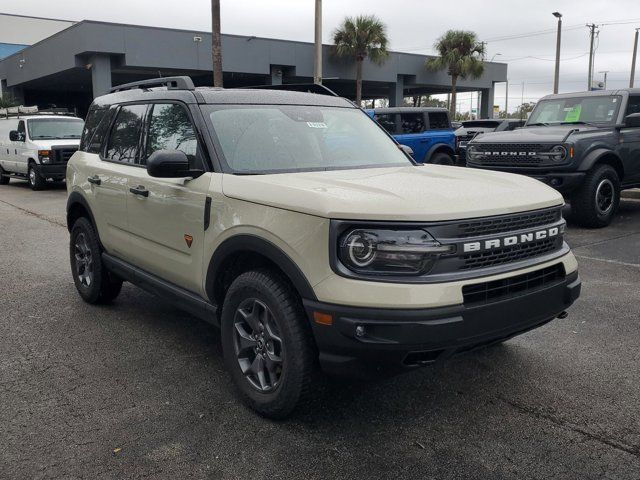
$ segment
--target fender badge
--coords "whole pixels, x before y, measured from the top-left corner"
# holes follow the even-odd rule
[[[184,237],[184,239],[188,247],[191,248],[192,242],[193,242],[193,238],[191,235],[185,234]]]

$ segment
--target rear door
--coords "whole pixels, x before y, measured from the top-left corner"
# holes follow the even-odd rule
[[[13,143],[10,139],[10,131],[17,129],[17,120],[11,119],[0,119],[0,166],[6,171],[11,172],[15,172],[15,164],[14,147]]]
[[[431,139],[429,134],[425,132],[426,128],[425,123],[425,116],[424,112],[399,113],[399,133],[395,139],[401,144],[409,146],[414,151],[413,156],[417,161],[422,162],[431,144]]]
[[[92,173],[85,179],[90,185],[96,211],[94,212],[101,240],[107,251],[125,260],[134,261],[129,246],[129,236],[127,228],[127,199],[129,176],[140,169],[136,164],[138,156],[143,122],[146,114],[147,105],[134,104],[113,107],[106,118],[100,124],[99,130],[106,124],[103,142],[99,141],[100,130],[96,132],[88,148],[92,151],[99,151],[99,157],[88,170]]]
[[[640,181],[640,127],[625,127],[620,130],[620,154],[623,160],[625,171],[625,178],[622,183],[635,183]],[[636,113],[640,113],[640,95],[629,95],[625,116]]]
[[[138,168],[133,169],[128,178],[128,188],[138,193],[129,192],[127,196],[128,228],[130,235],[130,248],[137,266],[170,282],[197,293],[201,293],[202,287],[205,206],[211,178],[211,172],[192,180],[157,178],[149,176],[145,167],[147,158],[156,150],[181,150],[189,157],[191,169],[204,170],[204,152],[191,115],[186,105],[176,102],[153,103],[149,110]]]

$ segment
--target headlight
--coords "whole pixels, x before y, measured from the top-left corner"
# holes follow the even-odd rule
[[[555,145],[549,152],[549,158],[554,161],[561,161],[565,159],[567,155],[567,151],[565,147],[561,145]]]
[[[439,256],[453,251],[454,246],[443,246],[438,242],[427,232],[423,230],[360,229],[350,229],[339,238],[338,253],[340,261],[349,269],[357,273],[379,275],[422,275],[428,273],[433,267]]]
[[[48,150],[38,150],[38,155],[39,159],[42,164],[46,164],[50,163],[50,151]]]
[[[473,160],[479,156],[479,152],[476,147],[472,145],[468,145],[467,148],[466,155],[469,160]]]

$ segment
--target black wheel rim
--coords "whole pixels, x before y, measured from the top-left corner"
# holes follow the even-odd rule
[[[249,384],[256,390],[264,393],[272,391],[278,387],[282,378],[284,355],[284,345],[274,315],[265,303],[255,298],[251,298],[243,301],[237,309],[234,318],[234,349],[240,369]]]
[[[91,286],[93,278],[93,270],[92,253],[84,233],[80,233],[76,238],[74,246],[74,254],[76,269],[76,273],[78,280],[82,286],[87,287]]]
[[[606,214],[610,212],[613,207],[614,201],[615,190],[612,182],[608,179],[603,179],[598,185],[596,192],[596,206],[600,214]]]

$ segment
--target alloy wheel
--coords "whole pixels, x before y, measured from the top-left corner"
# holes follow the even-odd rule
[[[76,267],[76,272],[79,282],[85,287],[91,286],[93,278],[93,262],[92,253],[84,233],[80,233],[76,238],[75,245],[75,252],[74,252]]]
[[[234,349],[238,363],[243,374],[251,386],[262,393],[273,391],[280,383],[283,371],[284,349],[283,342],[274,315],[265,303],[255,298],[251,298],[243,301],[236,310],[234,321]]]
[[[31,186],[34,186],[36,182],[36,174],[34,168],[30,168],[29,171],[29,182]]]
[[[597,187],[596,192],[596,206],[600,214],[607,214],[613,207],[614,202],[615,190],[613,183],[609,179],[605,178],[606,179],[601,180]]]

